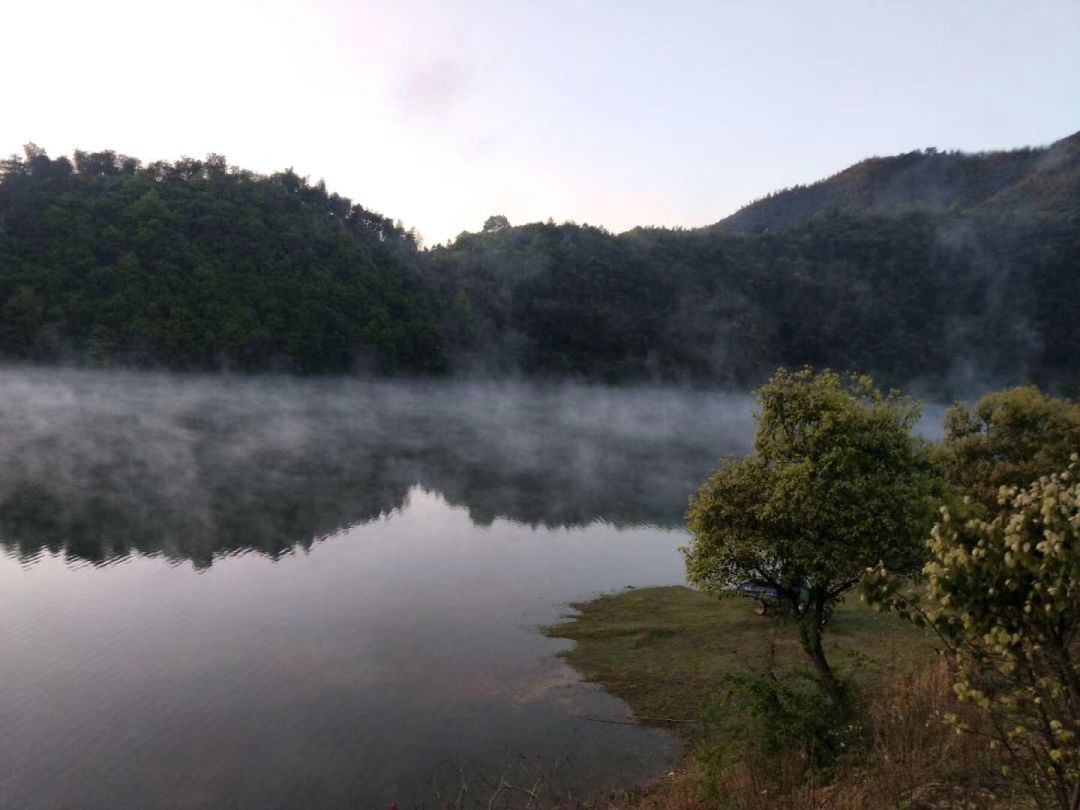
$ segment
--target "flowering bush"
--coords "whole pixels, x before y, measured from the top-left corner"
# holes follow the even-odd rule
[[[904,591],[904,583],[880,565],[869,571],[862,585],[864,598],[921,624],[930,624],[944,640],[955,665],[955,689],[959,698],[980,707],[985,722],[975,728],[951,715],[946,718],[962,731],[989,736],[991,745],[1004,747],[1013,762],[1016,775],[1025,780],[1032,793],[1071,810],[1080,808],[1080,494],[1076,453],[1067,471],[1042,477],[1026,488],[1002,487],[998,499],[999,513],[991,520],[974,519],[959,524],[945,507],[928,543],[930,561],[924,566],[925,592],[923,596]]]

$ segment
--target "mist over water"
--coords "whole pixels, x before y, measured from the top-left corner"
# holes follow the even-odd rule
[[[688,497],[721,456],[749,449],[752,403],[747,395],[659,388],[622,389],[571,385],[183,377],[151,374],[8,370],[0,375],[0,609],[8,619],[0,628],[0,804],[6,808],[366,807],[431,800],[430,781],[456,781],[458,767],[476,776],[524,756],[533,767],[557,767],[563,785],[596,788],[650,779],[672,760],[676,745],[660,731],[585,721],[584,715],[627,719],[625,704],[580,681],[555,654],[567,643],[546,638],[536,629],[566,613],[566,603],[621,586],[682,583],[682,519]]]
[[[439,492],[452,504],[465,506],[476,523],[486,525],[499,516],[532,525],[563,526],[601,522],[679,526],[689,494],[723,454],[748,449],[751,402],[747,396],[659,389],[617,389],[568,385],[361,382],[352,380],[238,379],[85,372],[9,372],[0,373],[0,539],[25,560],[46,549],[93,561],[106,561],[136,550],[209,565],[216,554],[254,549],[274,556],[400,509],[413,485]]]

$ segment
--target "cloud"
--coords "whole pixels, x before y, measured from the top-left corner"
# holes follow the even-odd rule
[[[470,73],[464,66],[452,59],[442,56],[423,62],[408,69],[396,96],[398,107],[408,117],[436,118],[441,119],[449,117],[471,91],[473,82]]]

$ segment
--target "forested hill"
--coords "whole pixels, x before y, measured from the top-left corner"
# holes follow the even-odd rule
[[[372,371],[438,371],[445,366],[444,344],[432,317],[433,303],[416,276],[416,239],[394,223],[288,171],[265,177],[229,167],[221,157],[145,165],[109,151],[53,160],[32,145],[24,157],[0,162],[0,353],[4,358],[107,364],[162,365],[178,369],[294,370],[303,372]]]
[[[902,184],[890,168],[879,190],[835,204],[822,203],[795,225],[738,232],[722,227],[688,230],[639,228],[619,235],[573,223],[512,226],[501,216],[443,246],[423,251],[402,227],[288,171],[265,177],[227,166],[221,157],[146,164],[108,152],[51,159],[38,149],[0,163],[0,360],[165,366],[173,369],[400,373],[531,374],[607,380],[665,380],[745,386],[759,384],[779,365],[810,365],[869,371],[885,385],[921,385],[924,390],[1033,382],[1073,394],[1080,389],[1080,175],[1076,160],[1079,138],[1074,136],[1047,149],[979,156],[923,154],[885,160],[912,164]],[[893,208],[879,203],[904,184],[924,192]]]
[[[748,205],[712,226],[726,231],[746,233],[797,226],[822,213],[839,209],[859,213],[895,214],[913,210],[945,212],[951,209],[986,212],[1036,215],[1080,210],[1080,131],[1047,147],[983,153],[943,152],[932,149],[864,160],[822,181],[779,191]]]
[[[458,367],[597,377],[705,380],[741,386],[759,384],[776,366],[812,365],[871,372],[885,383],[953,393],[985,386],[1029,382],[1076,392],[1080,377],[1080,217],[1048,216],[1037,221],[916,212],[894,217],[833,212],[787,230],[744,236],[709,230],[639,229],[619,235],[576,225],[536,224],[460,236],[452,245],[428,252],[424,267],[441,300],[453,302],[443,310],[444,327]]]

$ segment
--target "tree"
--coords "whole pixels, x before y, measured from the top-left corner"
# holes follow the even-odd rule
[[[757,428],[752,456],[723,464],[692,500],[687,522],[694,537],[685,552],[690,581],[707,591],[724,591],[745,580],[762,581],[776,590],[781,616],[796,624],[803,649],[812,661],[821,685],[835,707],[845,706],[842,687],[827,659],[822,642],[823,628],[838,603],[857,585],[867,567],[885,559],[900,570],[912,570],[920,563],[920,545],[930,522],[932,480],[924,444],[910,434],[921,410],[916,402],[898,394],[881,394],[868,377],[846,378],[828,371],[818,374],[806,369],[793,373],[781,370],[757,392]]]
[[[945,419],[945,435],[939,461],[945,475],[957,488],[993,512],[997,509],[999,492],[1001,486],[1026,486],[1040,476],[1066,469],[1071,452],[1080,447],[1080,404],[1047,396],[1034,387],[1019,387],[986,395],[972,407],[959,403],[948,410]]]
[[[483,228],[483,233],[491,233],[510,228],[510,224],[508,218],[502,215],[493,215],[488,217],[484,223]]]
[[[945,718],[960,729],[990,736],[992,745],[1003,747],[1040,805],[1049,797],[1061,808],[1080,809],[1080,606],[1080,486],[1076,452],[1066,471],[1041,477],[1025,488],[1003,487],[999,494],[999,510],[993,519],[958,522],[945,507],[928,543],[931,558],[925,567],[925,598],[903,592],[904,581],[881,564],[864,580],[863,596],[872,603],[886,606],[917,624],[930,624],[944,640],[956,664],[956,692],[960,699],[977,705],[987,722],[971,729],[952,714]]]
[[[0,349],[19,357],[25,357],[31,350],[43,321],[44,309],[40,300],[31,287],[21,286],[0,309]]]

